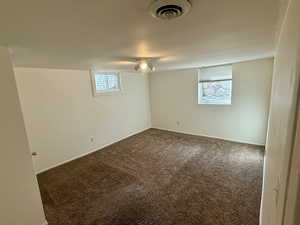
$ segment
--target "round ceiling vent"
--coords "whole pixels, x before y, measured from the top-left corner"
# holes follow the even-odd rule
[[[191,3],[187,0],[156,0],[151,4],[150,8],[150,12],[153,17],[166,20],[177,18],[186,14],[190,11],[191,7]]]

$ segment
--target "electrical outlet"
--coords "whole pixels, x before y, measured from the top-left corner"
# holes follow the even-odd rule
[[[92,135],[90,138],[90,142],[94,142],[94,137]]]
[[[176,121],[176,125],[179,126],[180,126],[180,121]]]

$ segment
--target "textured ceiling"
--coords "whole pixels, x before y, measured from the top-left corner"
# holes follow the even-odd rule
[[[192,0],[192,11],[187,16],[170,21],[163,21],[150,17],[148,10],[151,0],[51,0],[47,1],[35,0],[2,0],[0,10],[0,24],[1,30],[0,45],[10,46],[13,61],[15,66],[81,69],[96,68],[104,70],[131,70],[134,65],[127,60],[136,57],[161,57],[156,63],[157,69],[173,69],[205,66],[273,56],[275,37],[279,16],[280,0]]]

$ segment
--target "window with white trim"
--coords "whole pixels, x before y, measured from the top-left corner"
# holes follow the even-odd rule
[[[120,77],[118,73],[107,73],[93,72],[91,73],[92,77],[93,87],[94,95],[97,95],[105,93],[120,91],[121,89],[121,84]]]
[[[212,67],[200,69],[198,87],[198,104],[202,104],[225,105],[230,105],[232,100],[232,65],[222,66]]]

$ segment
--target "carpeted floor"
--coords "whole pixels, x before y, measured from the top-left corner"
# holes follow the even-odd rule
[[[263,159],[263,148],[255,146],[165,131],[151,129],[112,145],[94,153],[38,175],[39,183],[47,219],[50,225],[258,225],[262,181]]]

